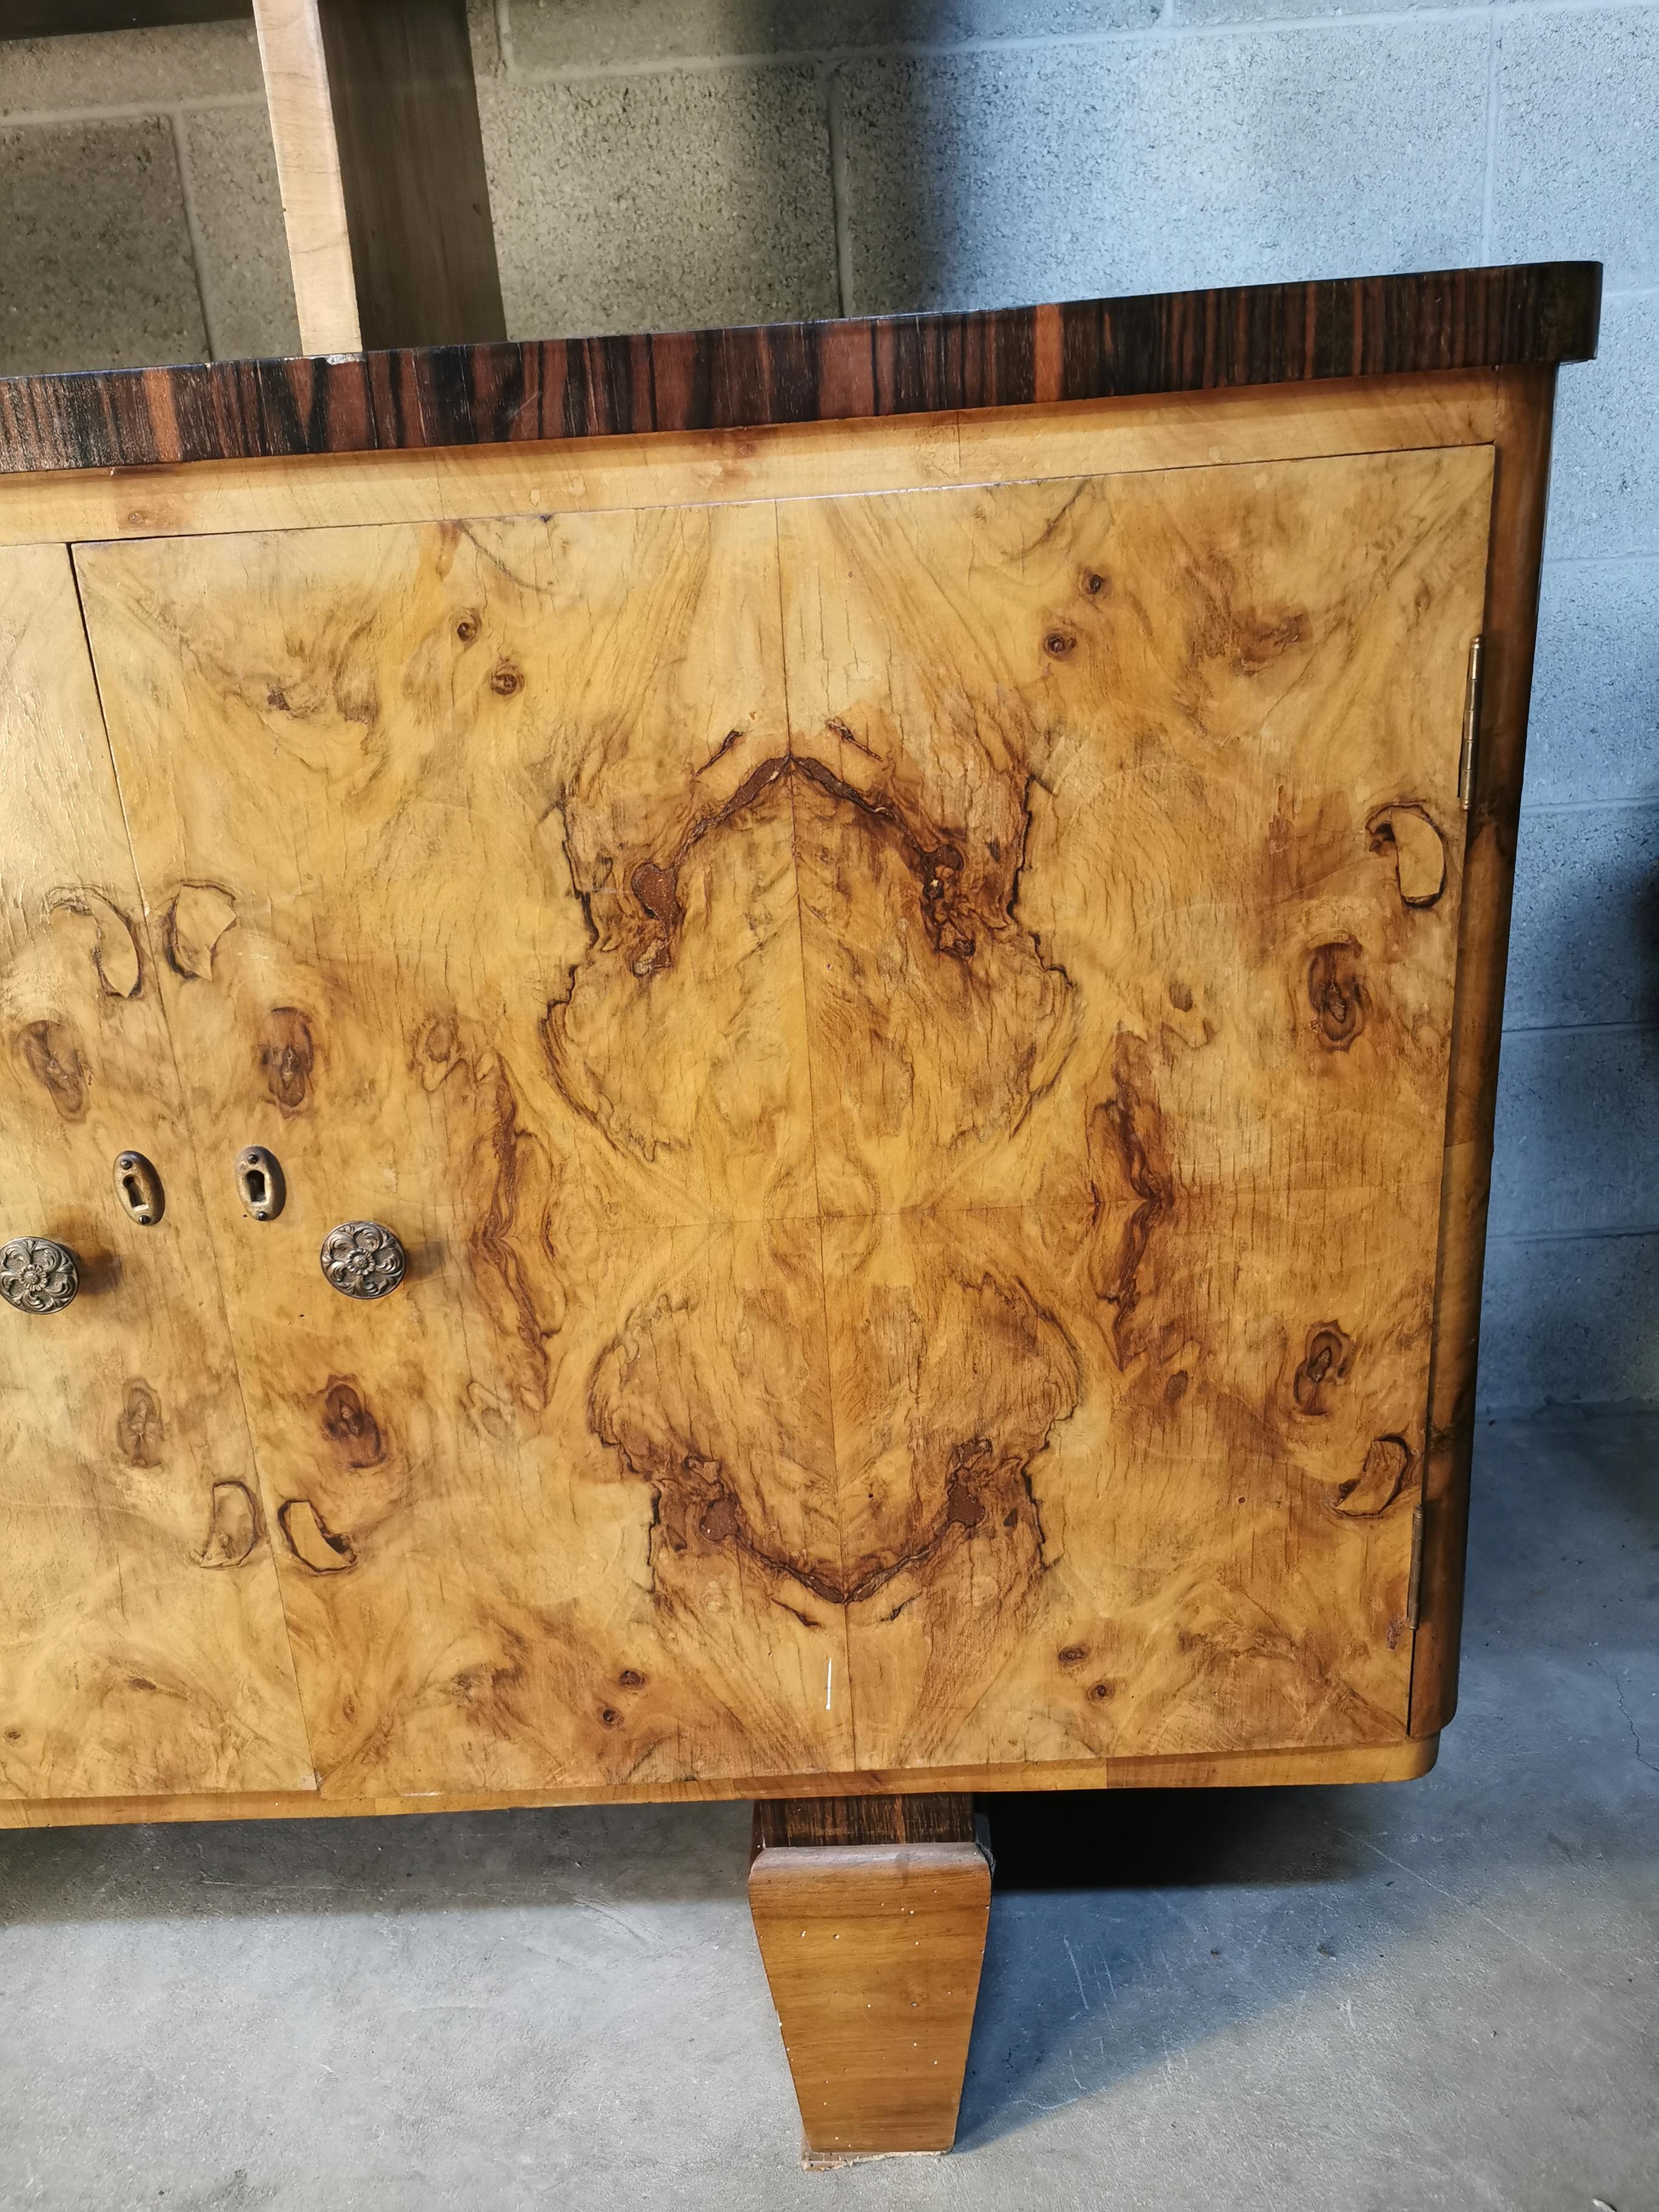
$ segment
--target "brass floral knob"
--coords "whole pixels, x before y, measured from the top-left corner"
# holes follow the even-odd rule
[[[388,1294],[402,1282],[407,1266],[406,1250],[395,1233],[383,1224],[370,1220],[340,1223],[326,1236],[320,1251],[320,1267],[331,1285],[343,1295],[358,1299],[377,1299]]]
[[[79,1269],[76,1255],[67,1247],[48,1238],[25,1237],[8,1242],[0,1251],[0,1297],[17,1310],[33,1314],[49,1314],[62,1310],[72,1302],[79,1290]]]

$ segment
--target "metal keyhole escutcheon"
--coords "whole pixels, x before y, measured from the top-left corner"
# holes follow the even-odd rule
[[[343,1295],[360,1299],[376,1299],[389,1294],[402,1281],[407,1267],[406,1251],[396,1234],[383,1224],[369,1220],[338,1224],[325,1237],[319,1255],[322,1270],[331,1285]]]
[[[235,1170],[238,1194],[246,1214],[261,1223],[275,1219],[283,1212],[287,1194],[282,1169],[275,1156],[263,1146],[248,1146],[238,1155]]]
[[[48,1238],[24,1237],[8,1242],[0,1251],[0,1297],[17,1310],[32,1314],[48,1314],[62,1310],[76,1297],[79,1288],[79,1270],[76,1255],[67,1247]]]
[[[165,1194],[160,1176],[151,1162],[143,1154],[130,1151],[120,1153],[115,1161],[114,1174],[118,1198],[133,1221],[142,1226],[154,1225],[161,1220],[165,1209]]]

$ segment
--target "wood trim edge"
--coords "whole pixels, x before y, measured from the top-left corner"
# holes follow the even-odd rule
[[[501,342],[348,356],[0,379],[0,472],[473,445],[871,417],[1589,358],[1595,352],[1600,313],[1601,264],[1564,262],[1057,303],[1025,308],[534,343]]]
[[[532,1808],[590,1803],[712,1802],[946,1793],[1158,1788],[1311,1786],[1418,1779],[1435,1765],[1438,1739],[1425,1735],[1370,1746],[1170,1754],[1041,1765],[836,1774],[732,1777],[700,1783],[653,1783],[584,1789],[557,1787],[514,1792],[452,1792],[407,1797],[347,1798],[307,1791],[0,1802],[0,1829],[190,1820],[349,1817]]]
[[[1514,870],[1536,629],[1556,371],[1546,366],[1499,371],[1493,514],[1484,625],[1483,672],[1468,825],[1441,1210],[1441,1239],[1431,1342],[1419,1625],[1414,1634],[1408,1728],[1415,1736],[1437,1734],[1455,1711],[1486,1225]]]
[[[1478,369],[1118,398],[831,422],[467,447],[0,474],[0,544],[95,540],[441,521],[932,489],[1048,477],[1322,458],[1334,455],[1492,442],[1498,372]]]
[[[317,0],[252,0],[301,339],[308,355],[357,353],[363,343],[340,152]]]

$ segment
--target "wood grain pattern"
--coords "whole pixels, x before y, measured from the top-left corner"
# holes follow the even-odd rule
[[[1481,610],[1491,456],[1460,449],[875,497],[86,548],[81,574],[234,1311],[317,1759],[331,1795],[660,1785],[745,1774],[966,1768],[1396,1740],[1407,1721],[1411,1517],[1419,1489],[1461,861],[1456,774],[1465,657]],[[409,1289],[382,1309],[345,1310],[319,1286],[314,1250],[334,1219],[384,1218],[417,1257]],[[262,1230],[236,1207],[228,1164],[250,1141],[283,1160],[289,1204]],[[1443,847],[1441,890],[1427,898],[1411,817]]]
[[[311,354],[359,353],[364,343],[343,173],[344,158],[337,134],[318,0],[255,0],[255,16],[301,348]]]
[[[91,623],[176,1024],[263,1467],[317,1759],[329,1791],[361,1796],[852,1767],[836,1522],[787,787],[753,769],[781,754],[785,723],[772,510],[744,507],[425,532],[350,532],[87,549],[80,557]],[[336,1219],[383,1218],[415,1255],[409,1284],[380,1307],[353,1307],[321,1285],[316,1249]],[[252,1141],[276,1153],[288,1184],[281,1219],[255,1225],[234,1200],[230,1161]]]
[[[868,1845],[970,1843],[975,1840],[971,1794],[916,1794],[912,1795],[799,1797],[758,1801],[754,1807],[753,1849],[788,1846]]]
[[[1152,295],[1017,309],[640,337],[448,346],[341,359],[241,362],[0,380],[0,472],[542,441],[870,417],[1590,358],[1595,349],[1600,305],[1600,264],[1560,263]]]
[[[1450,1081],[1431,1386],[1431,1438],[1425,1477],[1421,1616],[1414,1648],[1411,1714],[1413,1733],[1435,1734],[1451,1719],[1455,1705],[1479,1346],[1482,1279],[1513,881],[1536,624],[1555,381],[1553,368],[1501,376],[1492,556],[1483,625],[1484,675],[1469,810],[1454,1050]]]
[[[466,15],[465,0],[253,0],[302,344],[309,354],[356,354],[367,348],[484,343],[506,337]]]
[[[1489,456],[1468,450],[794,506],[780,510],[807,1007],[814,1113],[860,1761],[890,1766],[1382,1738],[1404,1724],[1410,1661],[1407,1583],[1421,1460],[1461,866],[1456,767],[1468,641],[1478,627],[1492,484]],[[1430,823],[1443,851],[1443,890],[1431,903],[1402,893],[1400,844],[1378,827],[1402,805]]]
[[[158,990],[66,552],[58,547],[0,553],[0,1239],[42,1233],[68,1244],[81,1258],[82,1293],[64,1312],[37,1317],[0,1308],[0,1798],[52,1799],[310,1789],[313,1781],[240,1400]],[[129,1147],[160,1165],[167,1202],[160,1222],[141,1228],[118,1207],[112,1170]]]
[[[1497,428],[1497,373],[1487,370],[1098,401],[865,422],[796,424],[750,431],[670,433],[478,449],[158,465],[145,469],[0,475],[0,543],[185,535],[392,522],[468,521],[499,516],[848,494],[980,483],[1492,441]]]
[[[807,2163],[823,2165],[899,2151],[945,2151],[953,2142],[988,1920],[992,1878],[985,1856],[972,1841],[762,1847],[750,1863],[748,1899],[801,2112]]]
[[[913,1792],[1248,1787],[1316,1787],[1409,1781],[1431,1771],[1437,1759],[1437,1737],[1401,1737],[1382,1745],[1196,1756],[1139,1757],[1024,1766],[927,1771],[731,1776],[684,1783],[554,1786],[526,1791],[477,1791],[359,1798],[296,1791],[62,1800],[0,1801],[0,1828],[233,1819],[350,1818],[583,1804],[774,1799],[790,1794],[817,1801],[827,1789],[844,1795]]]

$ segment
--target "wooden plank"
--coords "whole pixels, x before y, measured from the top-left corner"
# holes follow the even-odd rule
[[[0,380],[0,472],[489,444],[918,414],[1589,358],[1595,352],[1601,280],[1599,264],[1562,263],[1144,297],[988,312],[656,336],[441,347],[343,360],[247,362]]]
[[[348,354],[393,346],[484,345],[506,337],[464,0],[254,0],[301,332],[307,353]]]
[[[887,1768],[1390,1737],[1407,1718],[1412,1514],[1421,1475],[1463,830],[1456,784],[1468,643],[1479,627],[1492,489],[1489,453],[1465,449],[789,505],[780,509],[807,1028],[859,1764]],[[1418,832],[1433,864],[1424,884],[1409,866]]]
[[[768,1822],[769,1808],[757,1808],[757,1849],[748,1878],[751,1915],[800,2108],[807,2163],[819,2166],[902,2151],[947,2151],[953,2142],[988,1921],[991,1869],[972,1838],[969,1800],[942,1801],[964,1840],[773,1844],[762,1832],[774,1824],[838,1836],[848,1826],[848,1809],[832,1806],[815,1820],[811,1802],[783,1810],[781,1822]],[[895,1825],[909,1826],[902,1804],[895,1806]]]
[[[817,1799],[827,1790],[842,1794],[1110,1789],[1315,1786],[1393,1783],[1419,1778],[1435,1765],[1438,1739],[1402,1737],[1391,1744],[1339,1748],[1064,1762],[908,1774],[887,1772],[739,1776],[702,1782],[551,1788],[525,1791],[471,1791],[356,1798],[301,1791],[23,1802],[0,1800],[0,1828],[208,1820],[330,1818],[475,1811],[597,1803],[746,1801],[794,1794]]]
[[[446,528],[331,532],[88,547],[80,568],[142,875],[170,957],[161,985],[183,1045],[187,1102],[204,1159],[216,1165],[255,1142],[277,1155],[289,1193],[280,1220],[251,1224],[222,1172],[208,1189],[323,1787],[343,1796],[647,1783],[853,1765],[836,1534],[787,789],[753,773],[781,750],[785,720],[773,511],[756,505]],[[333,1222],[386,1220],[414,1255],[409,1283],[380,1305],[351,1304],[323,1285],[316,1254]]]
[[[56,1238],[79,1255],[82,1288],[67,1310],[42,1316],[0,1307],[0,1795],[64,1802],[143,1792],[309,1790],[313,1779],[190,1143],[67,554],[46,547],[0,553],[0,1243],[28,1235]],[[141,1227],[118,1204],[114,1163],[131,1148],[159,1170],[165,1202],[160,1220]]]
[[[1414,1733],[1435,1734],[1450,1720],[1455,1705],[1486,1223],[1514,868],[1534,646],[1555,382],[1551,368],[1502,374],[1496,440],[1496,500],[1484,623],[1484,670],[1469,815],[1435,1327],[1431,1439],[1425,1478],[1421,1612],[1415,1643],[1410,1722]]]
[[[1104,401],[866,422],[788,425],[755,432],[688,432],[500,447],[0,476],[0,543],[185,535],[375,523],[437,521],[710,501],[798,497],[1491,441],[1496,413],[1494,372],[1474,372]]]

